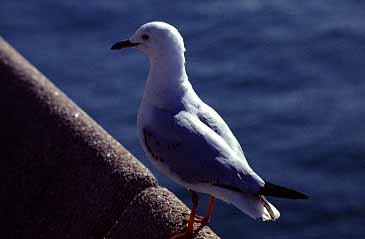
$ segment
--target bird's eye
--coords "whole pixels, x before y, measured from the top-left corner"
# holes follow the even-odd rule
[[[145,34],[143,34],[142,37],[143,40],[148,40],[149,39],[149,35]]]

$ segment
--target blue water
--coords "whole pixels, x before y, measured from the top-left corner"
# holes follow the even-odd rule
[[[278,0],[274,1],[247,0],[243,1],[183,1],[177,4],[170,1],[84,1],[78,0],[48,1],[44,0],[32,1],[2,0],[0,6],[0,33],[109,132],[130,150],[158,176],[160,183],[173,191],[190,206],[190,196],[188,192],[156,172],[146,160],[136,137],[136,115],[148,69],[148,60],[138,52],[131,50],[117,52],[108,50],[114,42],[130,35],[143,23],[153,20],[162,20],[177,26],[185,38],[188,75],[193,85],[202,98],[219,112],[229,124],[242,145],[252,167],[265,179],[304,191],[312,197],[309,201],[270,200],[280,209],[282,216],[278,222],[262,223],[252,220],[233,207],[219,202],[215,206],[210,226],[224,238],[365,238],[365,118],[365,2],[352,0],[342,1],[309,0],[305,1]],[[207,197],[203,197],[200,213],[204,212]]]

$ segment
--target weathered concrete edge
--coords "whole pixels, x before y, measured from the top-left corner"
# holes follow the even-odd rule
[[[187,220],[190,210],[172,193],[168,189],[161,187],[151,187],[144,190],[135,197],[116,223],[105,237],[105,239],[132,238],[169,238],[179,232],[181,232],[186,228]],[[197,223],[194,226],[194,238],[199,239],[213,239],[220,238],[207,226],[203,226]],[[146,216],[142,218],[138,216],[143,214]]]
[[[158,210],[166,210],[174,213],[167,217],[158,217],[160,221],[142,221],[149,224],[151,229],[158,230],[156,233],[150,230],[149,235],[160,235],[161,231],[171,234],[177,230],[181,230],[183,226],[181,219],[185,215],[181,214],[188,211],[187,207],[170,192],[165,189],[157,188],[157,182],[150,172],[124,148],[117,142],[93,120],[57,88],[44,76],[32,66],[0,37],[0,51],[1,67],[11,68],[15,78],[20,81],[15,84],[32,92],[33,96],[38,98],[39,101],[47,101],[47,106],[45,110],[54,117],[62,118],[61,122],[66,121],[66,127],[73,127],[73,131],[77,131],[81,139],[85,134],[92,135],[94,140],[85,140],[88,142],[95,142],[86,146],[91,147],[96,151],[96,157],[92,160],[100,160],[109,165],[110,174],[120,173],[119,176],[124,176],[125,172],[119,173],[125,169],[123,167],[123,161],[127,160],[133,164],[133,170],[143,172],[138,177],[148,178],[148,183],[142,183],[146,186],[140,189],[130,202],[122,212],[118,223],[117,228],[120,235],[124,235],[124,230],[128,228],[130,237],[139,238],[138,235],[133,235],[132,225],[126,227],[121,222],[126,222],[126,215],[134,215],[139,209],[151,205],[162,207]],[[215,234],[205,227],[199,234],[199,238],[211,238]],[[148,213],[153,213],[152,218],[156,220],[156,210],[148,211]],[[140,207],[129,206],[137,203]],[[159,224],[159,229],[154,226]],[[139,217],[145,219],[150,217]],[[170,198],[174,203],[169,202]],[[140,202],[140,198],[145,199]],[[160,227],[166,226],[165,229]]]
[[[123,211],[125,206],[134,196],[147,187],[157,186],[157,181],[150,171],[146,168],[55,86],[50,81],[3,40],[0,38],[0,68],[2,95],[1,106],[4,114],[13,120],[5,123],[2,132],[7,138],[14,139],[18,136],[26,141],[19,144],[29,149],[22,156],[17,152],[12,153],[17,157],[3,157],[10,161],[9,165],[15,162],[24,166],[15,165],[17,172],[28,172],[28,175],[8,175],[9,181],[16,181],[16,185],[34,181],[27,186],[35,187],[27,191],[27,188],[15,188],[15,194],[9,198],[15,198],[19,200],[16,205],[17,209],[21,207],[23,196],[25,208],[17,211],[16,224],[21,225],[17,228],[24,237],[28,234],[38,234],[42,237],[46,237],[56,234],[65,233],[64,236],[72,238],[99,237],[119,215]],[[46,170],[49,178],[58,173],[60,178],[53,179],[53,186],[51,182],[43,181],[44,175],[37,176],[34,172],[41,174]],[[69,217],[84,218],[75,222],[70,226],[65,222],[61,223]],[[43,206],[40,202],[47,203],[40,213],[31,207]],[[51,157],[54,163],[44,163],[43,156]],[[12,170],[2,167],[4,174]],[[32,163],[27,162],[23,159],[32,159]],[[39,204],[32,199],[38,197]],[[33,217],[32,213],[38,213],[37,217]],[[58,151],[57,146],[65,148]],[[28,108],[34,109],[28,113]],[[90,208],[94,204],[99,206]],[[4,147],[11,148],[10,144]],[[56,171],[57,166],[61,173]],[[56,216],[58,220],[51,219]],[[47,200],[54,197],[53,201]],[[7,133],[9,127],[11,132]],[[16,148],[12,150],[20,151]]]

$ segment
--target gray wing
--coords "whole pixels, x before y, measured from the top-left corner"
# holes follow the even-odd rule
[[[243,151],[238,141],[228,126],[220,115],[212,108],[208,105],[204,103],[202,103],[199,108],[197,115],[201,121],[214,131],[224,139],[225,141],[231,148],[239,157],[243,163],[248,165],[245,166],[249,167],[249,166],[246,159],[245,158]]]
[[[220,135],[219,135],[201,121],[196,115],[183,111],[176,115],[164,111],[154,110],[153,117],[149,117],[148,123],[142,126],[143,140],[146,149],[153,160],[160,161],[183,180],[190,183],[207,183],[239,191],[256,193],[264,183],[250,168],[243,164],[236,154]]]

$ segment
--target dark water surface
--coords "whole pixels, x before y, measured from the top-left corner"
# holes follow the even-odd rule
[[[162,20],[177,26],[185,38],[188,75],[193,85],[202,98],[219,112],[229,124],[242,145],[252,167],[265,179],[302,190],[312,196],[310,201],[294,201],[270,199],[282,211],[280,221],[272,223],[261,223],[251,219],[233,207],[219,202],[214,209],[211,224],[215,231],[224,238],[365,238],[365,12],[365,2],[352,0],[262,1],[257,0],[235,1],[182,1],[174,4],[170,1],[70,1],[32,1],[2,0],[0,6],[0,33],[105,128],[149,167],[136,137],[136,115],[148,70],[148,60],[135,50],[117,52],[108,50],[115,41],[129,36],[143,23],[154,20]],[[152,169],[158,176],[161,184],[169,188],[190,205],[190,194]],[[202,214],[206,205],[201,205]]]

